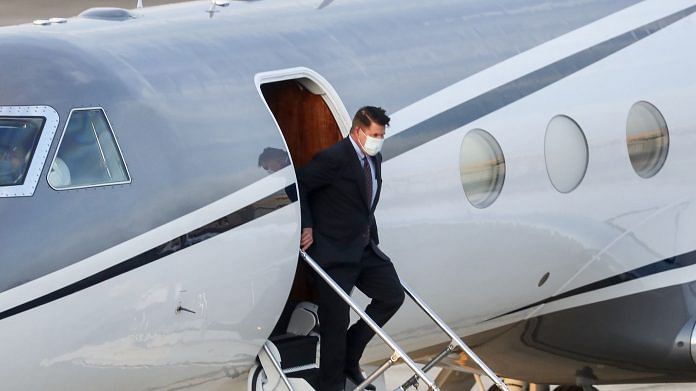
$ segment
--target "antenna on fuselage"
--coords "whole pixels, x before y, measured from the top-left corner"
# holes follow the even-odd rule
[[[209,9],[205,12],[209,13],[211,19],[215,13],[220,12],[215,8],[220,7],[226,7],[230,5],[230,2],[227,0],[211,0],[211,4]]]
[[[321,4],[316,8],[318,9],[322,9],[326,7],[331,4],[334,0],[323,0]]]

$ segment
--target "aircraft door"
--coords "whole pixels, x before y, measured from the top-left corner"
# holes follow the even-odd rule
[[[275,121],[289,151],[293,167],[296,172],[310,161],[316,153],[336,143],[348,134],[350,127],[350,118],[342,102],[329,82],[317,73],[307,68],[295,68],[286,70],[259,74],[256,78],[257,87]],[[295,303],[302,301],[312,301],[315,297],[308,277],[310,270],[303,262],[298,262],[298,268],[285,312],[291,312]],[[270,156],[273,152],[268,150],[269,159],[260,159],[260,164],[269,171],[273,170],[273,162]],[[280,332],[284,331],[284,316],[276,328]]]

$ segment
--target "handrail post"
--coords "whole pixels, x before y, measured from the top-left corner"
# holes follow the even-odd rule
[[[425,372],[429,371],[434,366],[448,355],[456,350],[457,346],[452,342],[448,347],[437,355],[426,364],[422,369]],[[414,375],[405,382],[402,385],[398,390],[405,390],[413,386],[417,386],[418,378]]]
[[[284,384],[288,391],[295,391],[291,384],[285,373],[284,373],[280,364],[275,358],[271,350],[268,345],[268,342],[266,342],[263,347],[264,350],[275,369],[279,374],[279,376]]]
[[[463,341],[421,298],[417,295],[414,292],[405,282],[401,281],[402,286],[406,292],[412,299],[440,328],[444,332],[452,339],[452,344],[458,345],[484,372],[502,391],[509,391],[505,384]]]
[[[381,375],[394,365],[394,364],[398,362],[399,358],[397,354],[393,354],[387,361],[378,368],[371,374],[360,384],[353,391],[361,391],[365,389],[368,385],[374,381]]]
[[[427,377],[427,376],[405,352],[361,309],[339,285],[311,258],[304,250],[300,249],[300,255],[321,278],[340,296],[342,300],[348,304],[359,316],[390,348],[394,350],[394,355],[402,359],[407,366],[427,385],[430,390],[439,391],[439,389],[435,383]]]

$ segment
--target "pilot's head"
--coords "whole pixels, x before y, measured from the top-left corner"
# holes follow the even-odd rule
[[[386,127],[389,125],[390,119],[385,110],[380,107],[366,106],[359,109],[356,113],[353,119],[351,131],[351,136],[366,154],[373,156],[380,152],[384,141]]]
[[[0,148],[0,185],[6,186],[10,185],[14,185],[20,182],[24,173],[24,169],[26,153],[21,147],[13,146],[12,147]]]
[[[264,150],[259,157],[258,161],[258,165],[268,172],[271,173],[275,172],[289,165],[290,163],[289,157],[287,152],[283,150],[276,148],[269,147],[264,149]]]

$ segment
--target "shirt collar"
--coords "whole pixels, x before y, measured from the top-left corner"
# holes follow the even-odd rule
[[[361,162],[363,161],[366,156],[365,155],[361,148],[350,135],[348,137],[350,140]]]

